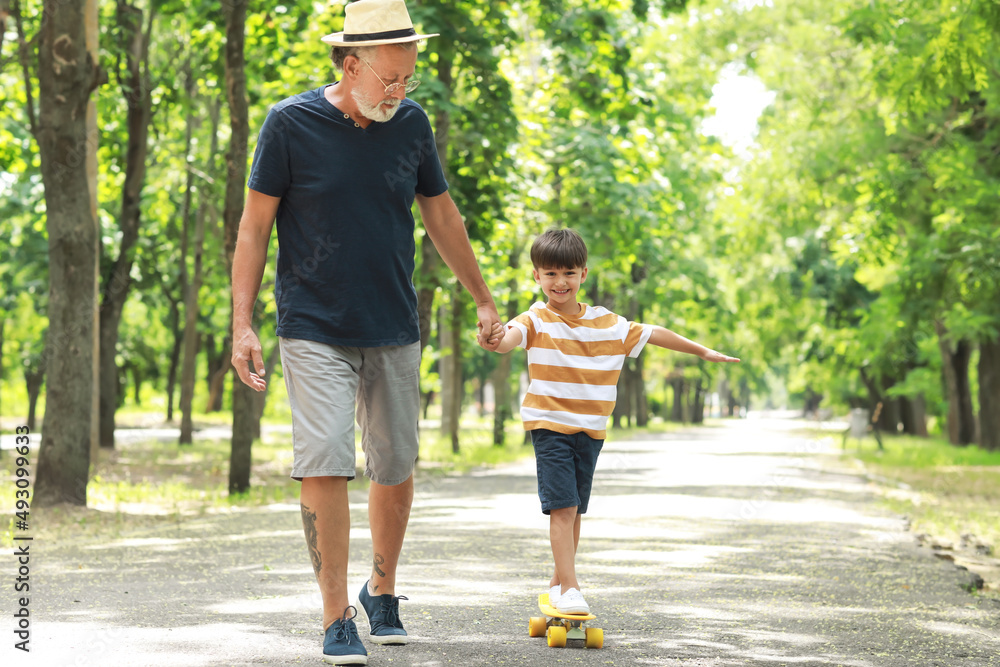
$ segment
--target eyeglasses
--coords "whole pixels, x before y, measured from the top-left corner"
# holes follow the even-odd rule
[[[365,60],[359,59],[366,64],[373,73],[385,87],[385,95],[390,96],[392,95],[401,88],[407,93],[414,91],[420,84],[420,81],[412,79],[404,84],[405,83],[396,83],[386,84],[369,63]]]

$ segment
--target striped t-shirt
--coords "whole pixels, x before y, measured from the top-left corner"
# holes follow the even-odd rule
[[[652,330],[650,326],[632,322],[603,308],[581,304],[581,312],[575,316],[564,315],[549,309],[544,303],[539,302],[507,324],[522,331],[521,347],[526,348],[530,383],[522,405],[521,414],[525,430],[544,429],[570,434],[583,432],[595,439],[605,440],[607,423],[616,403],[616,386],[626,356],[637,357],[648,340]]]

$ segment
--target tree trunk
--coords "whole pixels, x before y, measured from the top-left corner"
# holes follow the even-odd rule
[[[196,365],[199,342],[197,323],[200,309],[199,302],[199,293],[203,278],[203,267],[205,232],[210,196],[207,184],[198,190],[200,201],[196,215],[194,234],[191,249],[193,253],[193,272],[185,290],[185,319],[183,348],[184,352],[181,383],[180,406],[182,413],[179,444],[191,444],[193,440],[193,401],[196,379]],[[218,147],[219,102],[214,101],[209,104],[210,130],[211,134],[209,155],[216,155]],[[193,170],[189,170],[188,189],[193,185]],[[188,84],[192,90],[194,83],[188,71]]]
[[[449,303],[442,305],[440,315],[441,319],[439,327],[442,356],[440,360],[441,400],[441,434],[449,438],[454,452],[459,452],[459,435],[461,404],[461,351],[460,338],[462,330],[461,323],[461,305],[459,301],[461,285],[456,284],[452,289]]]
[[[878,415],[875,425],[882,433],[897,434],[901,416],[898,400],[887,396],[886,390],[894,385],[895,381],[891,379],[887,381],[885,388],[879,385],[869,373],[865,367],[860,367],[859,373],[862,380],[868,389],[871,413]]]
[[[118,255],[109,275],[105,277],[100,312],[100,446],[107,448],[114,448],[115,413],[118,405],[116,374],[117,345],[122,312],[130,290],[135,247],[138,240],[141,220],[141,194],[145,179],[148,149],[148,135],[151,116],[151,88],[148,72],[148,50],[153,14],[151,9],[145,34],[142,28],[143,17],[142,10],[119,0],[116,14],[126,60],[126,76],[120,83],[127,107],[127,140],[124,181],[119,221],[121,236]]]
[[[704,423],[704,401],[706,393],[704,386],[704,380],[700,376],[695,382],[693,386],[691,403],[692,407],[691,416],[691,422],[695,424],[700,424]]]
[[[170,302],[170,324],[173,340],[169,363],[167,383],[167,400],[166,421],[172,422],[174,409],[174,398],[183,340],[183,332],[180,322],[180,313],[177,300],[172,299],[170,294],[164,294]]]
[[[900,414],[904,433],[920,437],[928,437],[926,418],[926,405],[923,395],[918,395],[911,397],[902,397],[899,399],[900,403]]]
[[[98,215],[98,184],[99,168],[97,150],[100,138],[97,119],[97,93],[90,96],[87,106],[86,131],[87,135],[86,171],[90,197],[91,208],[90,213],[98,229],[95,238],[94,253],[95,259],[93,284],[94,292],[92,317],[94,324],[91,393],[91,430],[89,438],[91,463],[90,472],[93,473],[94,465],[98,460],[100,448],[100,284],[101,233]],[[94,64],[100,62],[99,0],[86,0],[84,28],[87,50]],[[102,72],[98,72],[98,85],[106,83],[106,75]]]
[[[971,392],[969,386],[968,368],[971,349],[968,341],[960,341],[953,347],[950,335],[942,322],[936,320],[935,325],[942,358],[945,391],[948,402],[948,411],[947,424],[950,442],[955,445],[966,445],[973,442],[975,429],[971,401]]]
[[[231,367],[231,337],[227,335],[223,340],[221,349],[218,354],[212,354],[208,360],[209,373],[208,380],[209,395],[206,408],[206,412],[217,412],[222,410],[223,403],[224,381]],[[209,335],[210,351],[214,353],[214,336]]]
[[[442,409],[441,433],[450,437],[453,451],[460,451],[459,435],[462,387],[461,344],[461,285],[457,283],[452,290],[449,307],[450,311],[442,310],[439,331],[442,349],[451,348],[451,355],[440,359],[442,391],[441,395]],[[447,41],[439,41],[432,46],[437,49],[436,74],[445,94],[445,100],[452,97],[454,50]],[[449,112],[442,106],[435,115],[434,124],[436,147],[446,178],[449,174],[448,160],[451,118]],[[436,283],[436,278],[429,274],[440,266],[441,261],[436,249],[424,248],[430,241],[425,235],[422,247],[422,256],[424,263],[421,282],[429,287]],[[422,327],[420,340],[424,341],[424,331]],[[429,309],[432,305],[426,302],[423,307]]]
[[[227,180],[224,217],[227,274],[231,276],[233,259],[241,215],[243,210],[246,175],[247,149],[249,133],[248,104],[245,65],[245,28],[248,0],[231,0],[225,4],[226,28],[225,69],[227,96],[230,114],[230,146],[227,156]],[[233,385],[233,416],[229,484],[229,494],[245,492],[250,486],[251,457],[254,411],[253,391],[241,381],[236,373],[232,373]],[[226,371],[232,366],[227,354]]]
[[[985,449],[992,451],[1000,451],[1000,337],[980,343],[980,356],[978,365],[979,391],[980,444]]]
[[[452,432],[450,421],[453,411],[451,406],[454,402],[454,384],[451,379],[453,374],[454,354],[452,337],[453,333],[448,315],[448,304],[443,303],[439,306],[438,319],[439,351],[440,355],[438,362],[441,390],[440,394],[441,408],[441,415],[439,431],[444,437]]]
[[[513,416],[512,406],[511,373],[513,359],[512,353],[500,355],[497,366],[493,374],[494,398],[494,414],[493,445],[502,447],[505,443],[505,425]],[[518,279],[512,277],[508,283],[509,295],[506,306],[506,318],[508,322],[518,315],[519,300],[517,296]],[[516,271],[519,267],[520,247],[515,247],[509,258],[509,266]]]
[[[512,418],[510,376],[512,365],[512,358],[510,353],[501,355],[496,368],[492,375],[492,382],[494,389],[494,403],[493,442],[494,446],[501,447],[505,445],[505,423]]]
[[[437,271],[442,261],[429,236],[425,233],[420,242],[421,262],[419,272],[418,307],[418,320],[420,336],[421,352],[426,347],[430,340],[430,336],[434,314],[433,310],[434,298],[439,282],[437,275]]]
[[[644,427],[648,425],[649,421],[649,412],[644,380],[644,358],[641,353],[634,361],[635,370],[633,377],[633,395],[635,399],[635,422],[638,427]]]
[[[85,506],[90,460],[94,355],[94,322],[97,232],[86,169],[87,143],[86,114],[90,95],[98,80],[96,65],[86,49],[86,0],[46,0],[43,7],[38,74],[40,97],[40,112],[37,134],[45,196],[49,254],[48,350],[46,375],[59,381],[47,383],[47,417],[38,458],[33,501],[38,508],[64,503]]]
[[[422,411],[423,419],[425,420],[429,419],[429,409],[435,395],[434,391],[428,391],[423,397],[423,407]]]
[[[684,420],[684,404],[685,380],[683,376],[675,376],[668,379],[669,384],[672,388],[673,398],[672,408],[670,416],[670,420],[681,424]]]
[[[806,387],[805,394],[802,418],[808,418],[814,414],[823,400],[823,395],[814,391],[812,387]]]
[[[630,370],[629,368],[628,359],[626,359],[618,378],[616,387],[617,399],[612,412],[612,428],[622,428],[624,422],[627,426],[630,411],[629,408],[631,400],[631,395],[629,377]]]
[[[461,417],[464,394],[464,385],[462,355],[462,334],[464,330],[462,312],[462,286],[456,280],[452,301],[451,324],[452,332],[451,336],[453,348],[454,362],[453,366],[452,381],[454,386],[452,408],[453,413],[450,419],[453,428],[451,432],[452,451],[457,454],[460,450],[460,443],[459,439],[461,424]]]
[[[130,369],[134,384],[134,401],[137,406],[141,406],[141,386],[143,377],[140,367],[136,364],[131,364]]]
[[[634,361],[632,365],[633,371],[630,375],[630,387],[632,414],[635,425],[642,427],[648,425],[648,406],[644,383],[643,371],[644,367],[643,357],[641,353]],[[631,265],[631,278],[634,290],[638,291],[639,284],[644,281],[648,273],[644,264],[637,261]],[[643,320],[643,309],[637,297],[633,297],[630,301],[630,307],[629,320],[635,322]]]
[[[883,433],[895,435],[899,433],[899,425],[902,419],[900,402],[898,398],[893,398],[883,395],[882,401],[883,405],[877,424],[877,428]]]
[[[44,380],[45,375],[44,366],[39,369],[34,371],[30,371],[26,369],[24,374],[28,399],[28,413],[27,426],[31,432],[36,432],[36,413],[37,403]]]

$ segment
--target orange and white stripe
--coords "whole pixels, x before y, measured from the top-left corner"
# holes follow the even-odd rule
[[[522,335],[520,347],[526,348],[530,383],[520,411],[525,430],[542,428],[569,434],[583,432],[596,439],[605,439],[607,422],[615,406],[617,382],[626,357],[637,357],[648,340],[652,330],[650,326],[632,322],[603,308],[582,304],[581,314],[569,316],[552,311],[540,301],[506,325],[518,329]]]

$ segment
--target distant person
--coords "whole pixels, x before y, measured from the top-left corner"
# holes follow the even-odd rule
[[[343,78],[279,102],[270,111],[259,133],[233,264],[234,331],[232,361],[242,381],[259,392],[265,388],[261,345],[250,324],[265,266],[272,227],[277,222],[278,251],[275,293],[282,366],[292,412],[294,460],[290,476],[301,481],[301,509],[307,545],[323,601],[324,661],[334,664],[367,664],[367,650],[358,635],[347,584],[350,525],[347,482],[355,477],[355,418],[361,428],[367,475],[371,480],[368,509],[372,543],[371,577],[361,587],[357,602],[368,618],[370,641],[379,644],[405,644],[408,638],[399,614],[396,573],[413,498],[413,470],[418,451],[419,380],[420,349],[416,291],[412,282],[415,250],[412,205],[416,198],[428,237],[475,300],[481,330],[500,329],[499,317],[469,242],[463,221],[448,191],[428,116],[407,94],[418,87],[414,75],[418,41],[435,35],[416,34],[403,0],[362,0],[346,5],[344,31],[323,37]],[[488,349],[499,343],[499,334],[491,341],[479,340]]]
[[[637,357],[646,343],[689,354],[714,362],[736,362],[740,360],[706,348],[662,327],[632,322],[601,307],[579,303],[576,298],[588,273],[586,245],[578,233],[569,229],[550,230],[537,237],[530,252],[534,275],[548,302],[539,302],[494,333],[505,334],[495,352],[506,353],[518,346],[526,349],[530,384],[520,412],[525,428],[530,433],[535,452],[539,496],[543,513],[550,516],[550,543],[556,567],[549,583],[549,603],[565,614],[586,614],[591,611],[581,591],[575,567],[582,515],[587,511],[597,459],[605,440],[607,422],[615,406],[617,381],[626,357]]]

